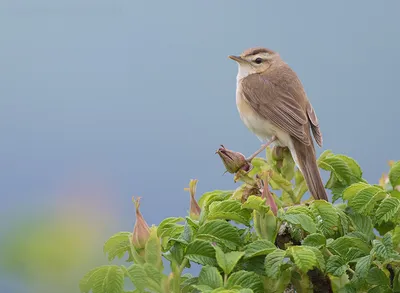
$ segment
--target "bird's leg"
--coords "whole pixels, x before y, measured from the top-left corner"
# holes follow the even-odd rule
[[[257,155],[263,151],[272,143],[277,140],[277,137],[275,136],[273,136],[268,142],[262,145],[260,149],[259,149],[249,157],[246,160],[249,162],[251,162]]]

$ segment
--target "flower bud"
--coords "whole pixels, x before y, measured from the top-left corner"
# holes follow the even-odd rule
[[[136,215],[136,221],[135,223],[131,241],[132,241],[133,246],[138,249],[141,249],[145,248],[146,243],[150,236],[150,230],[148,225],[144,219],[139,209],[140,205],[140,197],[139,197],[135,200],[133,197],[132,199],[135,205]]]
[[[278,209],[278,208],[274,198],[271,192],[270,192],[268,183],[271,176],[270,171],[266,171],[263,175],[265,176],[263,176],[264,186],[262,192],[261,198],[266,199],[266,204],[270,206],[270,209],[276,217]]]
[[[195,220],[199,219],[200,213],[201,213],[201,209],[197,202],[195,198],[196,190],[196,188],[198,180],[196,179],[192,179],[189,184],[189,188],[185,188],[185,190],[190,192],[190,209],[189,214],[191,219]]]
[[[284,147],[278,146],[274,146],[272,150],[272,158],[277,161],[283,160],[284,156]]]
[[[250,163],[248,162],[243,154],[226,149],[222,144],[221,147],[216,152],[220,157],[223,163],[226,168],[227,172],[232,173],[232,174],[237,172],[241,169],[245,171],[249,171],[251,167]]]

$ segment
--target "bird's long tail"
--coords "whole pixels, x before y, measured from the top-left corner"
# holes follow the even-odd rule
[[[312,141],[310,145],[306,145],[296,139],[293,139],[293,145],[296,157],[295,161],[297,161],[296,163],[300,169],[307,184],[309,190],[312,196],[316,199],[322,199],[328,201],[328,199],[323,182],[322,181],[316,159],[315,150]]]

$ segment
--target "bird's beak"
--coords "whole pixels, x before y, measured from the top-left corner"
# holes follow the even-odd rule
[[[229,57],[229,58],[235,61],[240,63],[245,61],[242,57],[238,56],[231,55],[227,57]]]

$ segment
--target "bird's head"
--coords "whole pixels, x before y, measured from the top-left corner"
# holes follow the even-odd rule
[[[267,70],[271,69],[271,67],[276,61],[280,60],[279,54],[271,50],[266,48],[259,47],[257,48],[251,48],[244,51],[240,56],[236,56],[230,55],[229,58],[237,62],[239,67],[238,75],[238,79],[242,79],[249,75],[254,74],[266,72]]]

